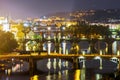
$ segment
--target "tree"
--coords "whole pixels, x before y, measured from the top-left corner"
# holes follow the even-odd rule
[[[8,32],[0,31],[0,53],[9,53],[13,51],[13,50],[17,48],[18,44],[14,37],[14,35],[10,32]]]
[[[87,38],[91,38],[91,35],[94,36],[95,39],[97,35],[100,36],[106,36],[106,37],[110,35],[111,35],[111,33],[109,29],[109,26],[97,25],[93,25],[78,23],[80,24],[74,25],[72,25],[67,28],[68,33],[73,35],[77,38],[80,37],[81,34],[86,36]]]

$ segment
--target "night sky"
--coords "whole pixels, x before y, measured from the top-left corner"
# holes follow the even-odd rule
[[[59,12],[65,12],[77,10],[92,9],[120,9],[120,0],[0,0],[0,16],[4,16],[9,14],[13,18],[18,19],[16,18],[24,19],[28,17],[37,18],[50,13]]]

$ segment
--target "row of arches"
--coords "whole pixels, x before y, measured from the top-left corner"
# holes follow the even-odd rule
[[[66,52],[64,52],[69,54],[72,53],[87,53],[85,54],[94,53],[98,53],[107,54],[108,52],[109,45],[111,45],[112,52],[110,53],[115,54],[119,53],[120,49],[120,41],[115,41],[112,43],[111,44],[107,43],[106,42],[101,40],[97,41],[94,43],[91,42],[86,40],[85,41],[83,40],[84,41],[75,42],[67,41],[63,41],[59,43],[51,42],[53,41],[48,41],[40,42],[32,40],[33,41],[29,40],[31,41],[27,41],[25,45],[26,51],[39,51],[39,50],[43,51],[47,51],[48,49],[48,43],[50,43],[51,47],[50,45],[51,52],[54,52],[61,53],[59,52],[63,53],[63,48],[65,48]]]

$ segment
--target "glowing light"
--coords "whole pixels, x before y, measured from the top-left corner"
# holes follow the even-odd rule
[[[80,80],[80,73],[81,71],[80,70],[76,70],[75,73],[75,80]]]
[[[25,25],[23,26],[28,27],[28,24],[26,23],[23,24]]]
[[[100,61],[101,57],[99,56],[97,56],[93,59],[99,59]]]
[[[46,28],[49,30],[51,30],[51,27]]]
[[[16,66],[14,67],[12,67],[12,71],[14,72],[20,69],[20,64],[16,64]]]
[[[66,42],[61,43],[63,44],[63,54],[66,54]]]
[[[69,24],[68,22],[67,27],[71,26],[70,22]]]
[[[51,69],[51,61],[52,60],[48,59],[47,65],[46,65],[49,70]]]
[[[102,50],[100,50],[100,55],[102,55]]]
[[[117,51],[117,55],[119,56],[120,55],[120,51]]]
[[[82,51],[82,54],[85,55],[85,51]]]
[[[84,56],[80,56],[80,57],[77,58],[79,59],[84,59],[85,57]]]
[[[34,75],[33,78],[32,76],[30,80],[39,80],[38,77],[38,75]]]
[[[53,67],[56,71],[57,66],[56,68],[57,61],[56,63],[56,58],[55,57],[53,63]]]
[[[3,31],[10,31],[9,24],[4,24],[3,27]]]
[[[48,45],[48,56],[50,54],[51,50],[51,42],[49,40]]]
[[[100,74],[96,74],[96,80],[100,80],[102,77]]]

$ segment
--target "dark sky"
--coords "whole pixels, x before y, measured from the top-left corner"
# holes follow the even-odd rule
[[[120,9],[120,0],[0,0],[0,16],[4,15],[8,15],[8,12],[12,17],[13,18],[19,18],[23,19],[29,17],[38,17],[51,13],[57,12],[61,12],[65,11],[64,12],[76,10],[87,9]]]

